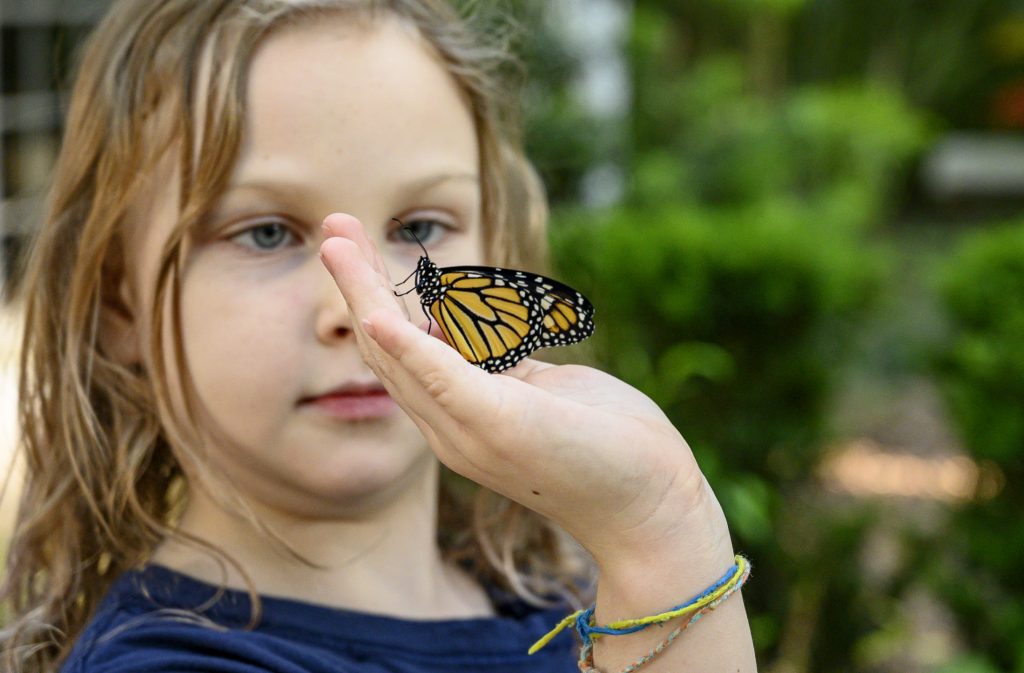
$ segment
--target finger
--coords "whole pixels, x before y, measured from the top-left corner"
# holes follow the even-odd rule
[[[416,378],[367,337],[376,353],[369,363],[371,368],[397,403],[414,422],[427,440],[437,457],[450,468],[468,478],[480,481],[487,471],[470,456],[462,451],[462,447],[475,445],[480,442],[471,436],[464,424],[456,420],[433,398]]]
[[[333,237],[321,243],[321,259],[334,278],[338,287],[346,301],[351,318],[350,325],[355,333],[359,349],[363,359],[382,381],[394,367],[387,362],[388,357],[372,339],[366,335],[362,322],[364,317],[374,310],[398,311],[405,317],[404,306],[399,305],[399,299],[384,283],[384,279],[370,267],[366,258],[353,240],[339,237]],[[392,389],[392,396],[398,393]]]
[[[363,254],[369,264],[381,277],[383,282],[394,292],[395,285],[391,279],[389,270],[373,241],[366,235],[365,230],[357,218],[343,213],[335,213],[327,217],[324,221],[322,227],[325,234],[328,238],[334,236],[346,238],[354,242]],[[400,309],[408,318],[410,314],[409,302],[404,298],[399,301]]]
[[[387,278],[388,272],[374,244],[365,234],[364,228],[359,220],[353,216],[345,213],[333,213],[323,220],[322,228],[326,237],[338,236],[346,238],[352,241],[357,245],[373,268]]]
[[[454,356],[458,366],[468,366],[450,347],[427,335],[425,331],[412,325],[398,309],[398,299],[381,281],[380,276],[373,271],[355,241],[345,238],[333,237],[321,244],[321,253],[325,264],[335,278],[352,314],[352,326],[357,335],[366,361],[385,384],[398,402],[429,423],[442,423],[443,412],[423,389],[422,383],[403,371],[402,365],[377,343],[372,334],[367,336],[366,325],[379,322],[382,315],[389,315],[420,338],[437,347],[447,356]],[[374,323],[366,319],[372,314]]]
[[[403,310],[385,278],[371,267],[369,261],[356,242],[351,239],[338,237],[330,237],[322,243],[320,249],[321,259],[334,278],[354,317],[353,323],[357,323],[375,309],[386,309],[404,316]]]
[[[450,344],[439,324],[434,320],[429,320],[420,323],[419,326],[424,332],[446,344]]]
[[[393,359],[400,369],[404,370],[419,383],[431,398],[456,420],[470,428],[479,427],[481,419],[492,418],[501,409],[503,394],[499,382],[482,370],[469,364],[452,348],[438,339],[430,337],[407,321],[399,319],[390,311],[377,311],[364,318],[363,327],[371,338]]]
[[[412,325],[399,310],[396,296],[381,283],[380,276],[372,270],[354,241],[334,236],[320,246],[324,262],[332,272],[352,315],[352,326],[357,336],[364,359],[386,386],[390,384],[389,392],[403,407],[432,424],[445,423],[446,412],[433,400],[420,381],[402,371],[403,367],[376,343],[372,334],[367,338],[366,317],[372,313],[376,322],[383,315],[389,315],[420,338],[437,347],[447,355],[454,355],[459,365],[465,367],[466,363],[447,346],[430,337],[422,330]]]
[[[395,316],[397,300],[390,288],[383,285],[381,276],[371,269],[361,247],[355,239],[331,237],[321,245],[321,257],[338,284],[353,316],[352,322],[363,358],[396,401],[417,425],[442,461],[452,469],[470,478],[479,478],[481,470],[458,451],[457,447],[467,445],[464,427],[457,423],[421,383],[385,352],[366,334],[362,316],[373,310],[378,321],[381,314],[388,314],[449,354],[455,354],[448,346],[428,336],[425,331],[413,327],[403,314]],[[467,365],[460,357],[456,356],[459,365]]]

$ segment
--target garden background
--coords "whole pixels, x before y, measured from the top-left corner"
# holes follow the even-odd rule
[[[646,391],[666,410],[693,447],[732,524],[735,547],[754,560],[754,579],[744,590],[762,672],[774,673],[835,672],[1024,673],[1024,528],[1019,523],[1024,501],[1024,0],[526,0],[498,5],[522,26],[515,41],[530,79],[523,99],[528,144],[552,199],[552,265],[557,276],[587,292],[597,307],[598,333],[576,352]],[[0,309],[0,459],[7,460],[13,427],[13,352],[18,320],[18,259],[35,221],[59,139],[63,82],[78,44],[106,3],[4,0],[2,7],[2,201],[0,237],[5,298]],[[11,494],[0,509],[0,539],[10,522]]]

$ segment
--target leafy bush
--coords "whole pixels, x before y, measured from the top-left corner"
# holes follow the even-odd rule
[[[1000,668],[1024,672],[1024,580],[1019,571],[1024,552],[1024,529],[1019,524],[1024,505],[1024,413],[1020,407],[1024,398],[1024,222],[969,236],[942,271],[941,284],[945,304],[954,332],[948,349],[936,358],[936,370],[953,418],[969,453],[983,463],[994,464],[1003,475],[1003,488],[994,499],[977,501],[956,514],[950,539],[950,557],[934,564],[932,579],[954,607],[971,642],[977,650],[989,653]]]
[[[1023,223],[982,233],[969,238],[947,268],[943,282],[945,303],[956,330],[956,335],[949,352],[943,356],[940,367],[952,412],[972,453],[979,457],[995,461],[1018,477],[1024,464],[1024,415],[1021,411],[1021,402],[1024,398],[1024,227]]]
[[[931,124],[896,91],[874,84],[807,86],[795,89],[778,98],[766,99],[747,94],[744,69],[736,58],[719,57],[696,65],[687,76],[646,91],[639,85],[649,107],[636,111],[643,129],[639,141],[651,144],[652,150],[637,157],[634,197],[642,203],[658,203],[668,199],[724,204],[745,204],[786,194],[819,207],[839,197],[846,201],[845,218],[863,226],[877,221],[890,199],[892,189],[909,159],[922,150],[931,135]]]
[[[686,436],[727,513],[737,549],[752,556],[757,580],[744,590],[759,659],[789,670],[848,671],[863,640],[895,610],[883,587],[865,587],[859,562],[866,532],[886,511],[870,507],[834,508],[821,503],[815,473],[827,438],[826,413],[859,321],[877,294],[888,257],[868,241],[889,217],[911,162],[927,145],[934,125],[898,88],[854,77],[790,85],[761,55],[785,61],[785,40],[772,48],[772,33],[815,4],[799,0],[716,0],[700,3],[660,3],[634,2],[629,48],[633,104],[624,129],[606,132],[586,122],[558,95],[532,107],[557,119],[557,124],[534,122],[533,146],[555,197],[554,254],[560,277],[584,290],[596,302],[598,330],[590,345],[600,366],[652,395]],[[622,204],[603,212],[565,209],[574,182],[599,158],[620,162],[628,180]],[[609,149],[625,134],[624,153]]]

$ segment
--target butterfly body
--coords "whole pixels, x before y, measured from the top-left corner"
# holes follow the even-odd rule
[[[517,270],[480,266],[438,267],[425,255],[420,258],[415,272],[414,285],[425,313],[429,319],[438,323],[447,341],[468,361],[490,372],[501,372],[513,366],[538,348],[576,343],[590,336],[594,329],[592,304],[578,291],[548,277]]]

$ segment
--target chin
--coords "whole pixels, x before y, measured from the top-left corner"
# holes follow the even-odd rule
[[[282,432],[278,429],[248,427],[249,436],[236,437],[235,445],[214,453],[220,457],[220,469],[235,486],[271,508],[306,518],[343,516],[347,513],[362,512],[408,497],[422,498],[426,494],[436,494],[438,463],[419,430],[407,415],[400,413],[384,421],[341,423],[308,422],[308,418]]]
[[[425,449],[413,455],[396,455],[379,449],[376,455],[348,456],[335,456],[302,475],[294,475],[280,486],[307,502],[304,508],[310,516],[338,515],[375,509],[405,498],[432,497],[436,492],[438,462],[431,452]]]

